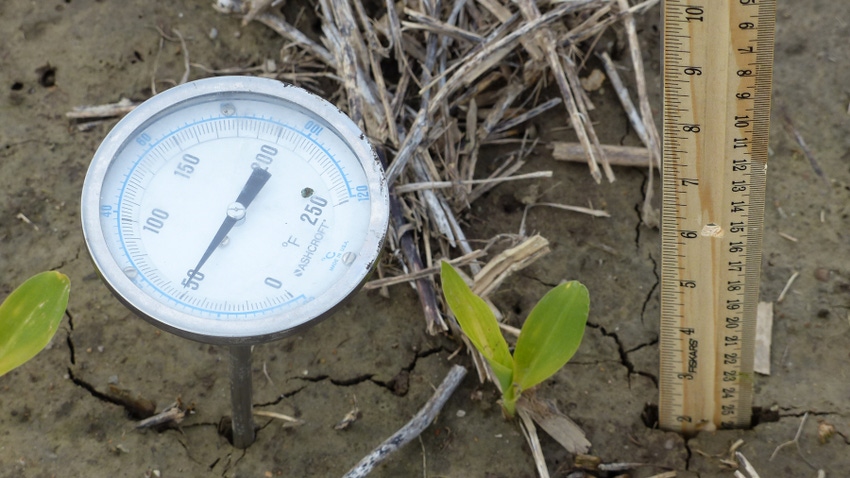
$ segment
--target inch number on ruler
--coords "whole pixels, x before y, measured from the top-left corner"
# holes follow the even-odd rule
[[[772,73],[775,0],[665,0],[664,5],[664,106],[662,260],[659,421],[662,428],[688,433],[719,428],[748,427],[752,404],[752,367],[760,269]]]

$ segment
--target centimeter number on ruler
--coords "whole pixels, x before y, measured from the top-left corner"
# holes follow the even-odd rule
[[[664,107],[662,260],[659,421],[662,428],[686,433],[721,428],[748,427],[751,421],[755,325],[760,273],[774,39],[775,0],[664,0]]]

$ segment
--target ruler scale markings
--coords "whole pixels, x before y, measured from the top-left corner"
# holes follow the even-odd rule
[[[660,358],[661,362],[659,420],[663,428],[688,433],[719,428],[749,426],[752,402],[752,364],[755,334],[755,313],[758,297],[771,86],[775,0],[720,0],[698,4],[688,0],[667,0],[664,5],[664,152]]]

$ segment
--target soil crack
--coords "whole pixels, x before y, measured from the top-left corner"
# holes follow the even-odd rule
[[[640,315],[642,324],[645,323],[645,316],[647,308],[652,299],[654,293],[659,286],[660,282],[660,278],[658,270],[658,262],[654,258],[650,252],[647,256],[653,265],[652,269],[655,280],[647,294],[643,302]]]
[[[273,406],[278,404],[284,399],[293,397],[306,388],[306,386],[302,386],[294,390],[280,394],[278,396],[274,401],[269,402],[254,404],[252,406],[256,408]]]
[[[101,392],[94,385],[75,375],[73,366],[76,365],[76,347],[73,340],[74,322],[74,317],[70,310],[66,309],[65,314],[68,318],[68,331],[66,337],[66,342],[69,352],[69,364],[67,368],[68,378],[77,386],[85,390],[93,397],[103,402],[122,407],[130,418],[137,420],[141,420],[154,415],[156,406],[155,402],[126,390],[110,385],[108,392]]]
[[[629,358],[628,353],[648,345],[651,345],[657,342],[657,338],[651,342],[646,344],[642,344],[629,351],[626,351],[616,332],[609,332],[601,325],[588,322],[586,326],[598,329],[605,337],[611,338],[615,341],[620,359],[620,364],[627,368],[629,380],[629,387],[631,387],[631,375],[634,374],[649,378],[657,389],[658,385],[658,380],[656,376],[648,372],[637,370]]]
[[[335,379],[330,379],[330,381],[333,385],[346,387],[356,385],[372,379],[375,374],[362,374],[364,375],[356,376],[351,378],[339,380]]]
[[[657,345],[659,341],[657,337],[652,340],[648,342],[640,344],[624,352],[627,354],[629,354],[637,351],[645,347]]]
[[[316,376],[301,376],[295,377],[296,379],[315,383],[323,381],[329,378],[329,376],[327,375],[318,375]]]
[[[138,403],[141,399],[131,399],[133,398],[116,396],[98,391],[93,385],[78,377],[74,373],[72,368],[68,366],[68,376],[74,384],[86,390],[91,395],[101,401],[107,403],[120,406],[132,417],[136,419],[143,419],[148,417],[153,413],[148,413],[149,407],[140,406]]]
[[[72,339],[72,335],[74,328],[74,318],[69,309],[66,308],[65,314],[68,318],[69,329],[66,338],[66,342],[69,348],[69,357],[71,366],[76,364],[75,353],[75,348],[74,343]]]
[[[841,417],[845,416],[839,412],[835,412],[827,411],[821,412],[808,410],[808,411],[799,412],[791,413],[779,413],[778,416],[779,419],[784,418],[800,418],[807,414],[810,416],[826,416],[835,415]],[[788,411],[794,408],[788,407],[780,407],[780,410]]]
[[[239,462],[245,457],[247,453],[247,449],[245,450],[241,450],[241,452],[231,453],[227,453],[225,457],[225,461],[221,474],[222,477],[228,476],[231,470],[235,469]],[[220,463],[220,460],[216,460],[212,466],[215,466],[216,464]],[[238,456],[234,458],[234,454],[238,454]]]
[[[443,346],[434,346],[421,351],[416,351],[409,363],[401,368],[398,373],[389,380],[383,381],[374,378],[376,373],[366,373],[348,378],[334,378],[328,375],[306,376],[297,376],[292,379],[313,383],[321,382],[326,380],[335,386],[346,387],[358,385],[367,381],[386,389],[395,395],[401,397],[405,396],[409,389],[409,378],[416,366],[418,360],[444,351]],[[264,403],[254,404],[254,407],[267,407],[277,405],[283,400],[294,396],[306,388],[306,385],[279,395],[275,400]]]
[[[69,329],[66,338],[66,342],[69,349],[69,359],[70,365],[67,369],[68,376],[75,385],[82,388],[95,398],[103,402],[123,407],[130,415],[135,416],[136,411],[127,406],[125,402],[108,394],[99,391],[91,384],[76,376],[71,366],[76,365],[76,348],[72,337],[74,329],[74,318],[69,308],[65,310],[65,314],[68,318]],[[142,419],[147,417],[138,417]]]
[[[559,285],[558,283],[553,284],[545,281],[536,276],[524,274],[525,273],[519,273],[518,276],[524,279],[534,281],[540,284],[549,288],[553,288]]]
[[[636,204],[634,209],[637,217],[637,220],[635,228],[635,236],[634,241],[636,249],[640,249],[641,235],[641,229],[644,224],[643,222],[642,213],[643,201],[639,202],[641,203]],[[641,197],[645,197],[648,185],[649,180],[649,176],[641,171],[644,175],[644,177],[640,187],[642,193]]]
[[[375,379],[370,376],[369,379],[375,384],[385,388],[390,391],[393,395],[400,397],[405,397],[409,390],[409,383],[410,375],[415,368],[418,360],[443,351],[443,346],[435,346],[422,351],[416,351],[412,359],[406,366],[401,368],[397,374],[393,378],[388,381],[384,382]]]
[[[684,441],[684,447],[686,451],[687,454],[685,462],[685,469],[686,471],[690,470],[691,461],[693,454],[690,444],[690,438],[685,438]]]

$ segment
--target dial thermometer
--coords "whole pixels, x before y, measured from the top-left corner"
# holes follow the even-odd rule
[[[334,105],[302,89],[273,80],[247,77],[220,77],[189,82],[166,91],[141,104],[117,124],[96,151],[84,183],[82,197],[82,224],[87,247],[105,283],[126,306],[156,326],[192,340],[231,346],[235,445],[237,440],[237,407],[246,408],[250,437],[242,436],[244,447],[254,440],[250,416],[250,345],[281,338],[326,317],[360,288],[378,257],[388,225],[388,188],[377,156],[357,126]],[[237,394],[243,394],[247,375],[248,398],[237,400]],[[237,381],[236,370],[244,372]]]

